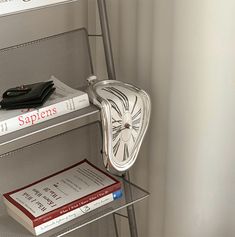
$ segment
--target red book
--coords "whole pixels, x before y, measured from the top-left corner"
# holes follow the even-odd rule
[[[92,202],[115,192],[116,191],[121,189],[121,183],[111,176],[98,168],[86,160],[85,160],[33,183],[22,188],[3,194],[4,200],[10,215],[14,212],[17,217],[28,225],[34,228],[43,224],[49,221],[79,208]]]

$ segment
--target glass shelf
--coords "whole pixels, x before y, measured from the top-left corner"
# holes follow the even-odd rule
[[[5,157],[3,155],[16,150],[36,143],[55,136],[89,124],[96,122],[100,120],[100,113],[97,107],[91,105],[91,106],[85,108],[53,119],[44,122],[39,124],[36,124],[32,126],[0,137],[0,157]]]
[[[39,236],[42,237],[58,237],[63,236],[86,225],[91,223],[99,219],[137,202],[149,196],[149,193],[141,188],[121,178],[120,178],[124,192],[123,197],[95,210],[81,216],[76,219],[58,227]],[[3,206],[0,215],[0,237],[32,237],[33,235],[29,232],[22,226],[7,215]]]

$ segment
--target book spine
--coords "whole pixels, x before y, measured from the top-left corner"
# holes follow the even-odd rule
[[[41,1],[35,0],[26,1],[18,0],[3,0],[5,1],[0,1],[0,15],[4,15],[12,13],[31,9],[45,6],[55,4],[72,1],[70,0],[39,0]]]
[[[121,183],[119,182],[116,183],[102,190],[96,192],[92,194],[75,201],[67,205],[66,205],[48,213],[33,220],[33,226],[35,227],[64,214],[70,212],[70,211],[81,207],[90,203],[91,202],[103,197],[120,189],[121,187]]]
[[[85,92],[84,94],[59,102],[54,104],[39,108],[38,110],[35,109],[32,111],[27,112],[22,114],[0,122],[0,136],[31,126],[57,117],[83,108],[89,106],[89,101],[88,96]]]
[[[107,204],[113,201],[122,197],[122,191],[121,189],[109,194],[96,200],[89,203],[81,207],[71,211],[53,219],[34,228],[35,234],[38,235],[46,232],[52,229],[68,222],[80,216]]]

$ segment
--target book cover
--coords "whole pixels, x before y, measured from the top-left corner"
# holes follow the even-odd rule
[[[0,0],[0,16],[2,16],[6,15],[23,11],[37,8],[42,7],[48,6],[56,4],[62,4],[60,3],[70,2],[74,0]]]
[[[0,136],[37,124],[57,117],[83,108],[89,106],[89,99],[87,93],[79,90],[74,89],[68,86],[53,76],[49,79],[54,82],[54,86],[56,89],[43,106],[34,109],[4,110],[0,110]]]
[[[8,209],[15,213],[15,215],[19,216],[24,223],[34,228],[47,222],[79,208],[108,195],[120,189],[121,187],[121,182],[99,169],[86,160],[80,162],[63,170],[49,176],[24,187],[5,194],[3,196],[4,202]]]

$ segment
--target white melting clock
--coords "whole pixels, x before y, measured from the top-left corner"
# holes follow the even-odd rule
[[[150,118],[151,104],[149,95],[144,91],[132,85],[115,80],[104,80],[98,81],[94,75],[88,79],[89,83],[88,93],[92,103],[98,106],[101,110],[101,117],[103,137],[103,151],[102,153],[105,166],[109,171],[116,171],[123,172],[129,169],[134,163],[136,159],[142,142],[148,126]]]

